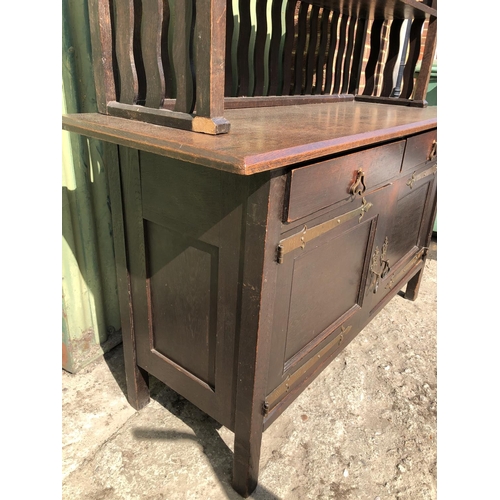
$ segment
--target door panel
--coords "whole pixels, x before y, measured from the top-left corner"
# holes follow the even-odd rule
[[[375,246],[371,256],[370,274],[367,284],[365,299],[367,308],[371,314],[377,312],[383,304],[383,299],[393,290],[399,287],[401,281],[426,257],[422,250],[426,243],[429,234],[436,189],[435,165],[424,164],[421,168],[412,174],[405,172],[395,184],[395,188],[398,194],[398,198],[393,210],[388,216],[386,238],[381,246]]]
[[[314,219],[305,220],[303,228],[296,227],[282,234],[282,246],[291,239],[296,240],[297,234],[320,234],[312,240],[304,236],[305,245],[292,249],[288,248],[279,265],[274,317],[271,356],[275,361],[271,364],[268,379],[268,394],[288,377],[315,356],[317,352],[346,329],[354,331],[362,309],[371,253],[375,244],[381,244],[383,235],[387,232],[386,221],[397,200],[397,193],[391,184],[365,197],[365,202],[371,205],[368,211],[361,216],[345,217],[362,206],[362,197],[357,197],[350,203]],[[326,227],[331,228],[319,233],[317,227]],[[331,224],[339,220],[338,225]]]

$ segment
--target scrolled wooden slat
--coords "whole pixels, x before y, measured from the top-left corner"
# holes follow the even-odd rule
[[[141,46],[142,44],[141,39],[142,35],[141,31],[142,21],[142,0],[134,0],[134,25],[133,48],[134,62],[137,75],[138,87],[137,104],[144,105],[146,100],[146,76],[142,52]]]
[[[281,32],[281,15],[283,0],[273,0],[271,11],[271,17],[272,21],[271,26],[271,38],[269,50],[268,70],[269,76],[269,82],[267,95],[271,96],[278,95],[278,91],[280,90],[280,77],[282,69],[280,58]]]
[[[192,2],[183,0],[172,0],[173,12],[173,35],[175,42],[173,45],[173,61],[176,84],[176,100],[175,111],[187,113],[192,113],[195,103],[195,94],[193,73],[192,66],[192,58],[193,18],[193,6]]]
[[[393,76],[394,69],[397,61],[400,48],[401,29],[403,25],[403,19],[393,19],[390,29],[388,53],[387,60],[384,68],[383,77],[383,86],[381,92],[381,96],[388,97],[390,96],[394,87]]]
[[[327,60],[326,73],[326,77],[324,89],[323,94],[331,94],[332,92],[333,68],[333,64],[336,50],[337,42],[337,29],[338,25],[339,13],[334,11],[332,17],[330,24],[330,39],[329,43]]]
[[[227,98],[233,95],[233,79],[232,56],[232,43],[234,31],[234,18],[232,0],[227,0],[226,9],[226,28],[225,57],[225,89],[224,94]]]
[[[285,21],[286,29],[285,36],[285,40],[283,52],[283,66],[282,64],[283,72],[283,83],[281,95],[292,95],[292,57],[295,38],[296,37],[294,20],[295,12],[298,0],[288,0]]]
[[[321,94],[323,90],[323,83],[325,79],[324,70],[328,39],[328,28],[329,24],[330,9],[324,8],[321,15],[320,28],[320,40],[319,45],[317,62],[316,69],[316,82],[314,87],[312,91],[313,94]]]
[[[160,108],[163,102],[165,95],[165,84],[161,56],[161,41],[163,14],[163,0],[142,0],[141,44],[146,80],[146,93],[145,106],[153,108]]]
[[[339,43],[337,51],[336,60],[335,65],[334,78],[333,94],[338,94],[340,90],[341,81],[342,75],[342,69],[347,37],[346,34],[347,30],[348,16],[342,15],[340,26],[339,39]]]
[[[134,25],[134,4],[133,0],[114,0],[114,8],[116,33],[115,40],[116,53],[120,85],[120,102],[127,104],[136,104],[138,96],[138,82],[136,69],[134,60],[133,47]]]
[[[362,18],[358,18],[356,25],[356,31],[352,61],[350,78],[348,90],[348,93],[353,94],[358,92],[360,82],[362,67],[364,50],[368,23],[366,19]]]
[[[382,19],[377,19],[373,21],[371,29],[370,48],[370,53],[366,67],[365,72],[366,81],[363,95],[372,95],[375,87],[375,79],[376,75],[375,72],[381,48],[381,33],[384,20]]]
[[[100,113],[106,113],[107,103],[116,99],[116,95],[113,66],[113,48],[111,16],[109,0],[90,0],[88,5],[89,11],[92,51],[92,58],[96,91],[97,108]]]
[[[266,12],[267,4],[267,0],[257,0],[256,5],[256,12],[257,28],[255,41],[253,62],[254,80],[254,87],[253,96],[260,96],[264,95],[265,58],[265,49],[267,33],[267,17]]]
[[[437,31],[437,17],[431,16],[429,20],[426,37],[424,51],[421,64],[421,70],[417,79],[414,95],[414,100],[424,100],[426,95],[432,69],[436,47]]]
[[[348,93],[348,88],[350,76],[350,72],[352,71],[352,57],[354,45],[355,30],[356,22],[356,18],[351,16],[349,20],[348,37],[347,41],[348,41],[345,53],[344,65],[343,69],[342,80],[342,86],[340,92],[342,94]]]
[[[307,41],[307,19],[309,6],[306,2],[301,2],[299,11],[298,26],[298,36],[294,67],[294,81],[293,94],[298,95],[302,94],[304,74],[304,62],[303,64],[304,57],[304,53]]]
[[[312,94],[313,87],[317,60],[318,25],[319,23],[320,7],[313,5],[310,16],[310,33],[307,51],[306,72],[304,94]]]
[[[250,89],[249,49],[252,27],[251,23],[250,4],[249,0],[239,0],[239,10],[240,20],[238,44],[237,50],[238,70],[238,96],[248,96]]]
[[[425,19],[414,19],[411,25],[410,34],[410,42],[408,55],[403,75],[403,84],[400,97],[408,99],[411,97],[414,85],[414,75],[416,64],[417,63],[421,47],[421,37],[422,27]]]
[[[171,18],[169,2],[168,0],[163,0],[163,14],[161,38],[161,58],[165,84],[165,98],[173,98],[175,94],[175,85],[173,73],[170,45],[169,38],[170,24]]]

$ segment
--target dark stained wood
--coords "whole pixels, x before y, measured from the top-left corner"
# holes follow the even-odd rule
[[[304,94],[312,94],[314,79],[316,75],[315,71],[317,64],[316,60],[317,60],[318,25],[320,8],[316,6],[313,6],[310,13],[310,26],[309,31],[310,33],[307,51],[306,65]]]
[[[344,0],[306,0],[311,4],[329,8],[343,14],[350,15],[356,14],[363,18],[372,19],[402,18],[409,19],[415,18],[422,19],[429,15],[437,16],[436,9],[428,6],[424,3],[416,0],[358,0],[355,2],[347,2]]]
[[[114,2],[116,23],[115,21],[116,31],[120,35],[115,37],[116,55],[119,72],[120,90],[120,102],[126,104],[135,104],[137,101],[139,89],[136,69],[134,60],[133,47],[134,23],[134,4],[133,0],[115,0]]]
[[[176,41],[173,47],[173,62],[176,79],[176,101],[175,112],[192,113],[195,105],[195,99],[194,76],[192,70],[193,14],[193,3],[182,0],[173,0],[173,36]]]
[[[342,81],[342,86],[340,91],[343,95],[348,92],[350,76],[352,61],[352,57],[354,46],[354,41],[356,22],[356,18],[352,17],[351,16],[349,24],[348,39],[348,43],[345,52],[345,57],[343,70]]]
[[[381,92],[381,96],[389,97],[391,94],[394,87],[393,76],[394,69],[397,61],[400,48],[400,43],[401,31],[403,20],[396,19],[392,23],[390,29],[388,53],[386,62],[383,73],[383,86]]]
[[[322,11],[320,26],[320,38],[317,61],[316,72],[316,81],[313,90],[313,94],[317,94],[321,95],[323,92],[323,83],[325,79],[325,60],[327,52],[328,42],[328,38],[329,18],[331,11],[325,8]]]
[[[351,70],[348,92],[354,94],[358,93],[360,81],[363,60],[363,55],[368,25],[366,20],[358,17],[356,25],[356,32],[353,51]]]
[[[293,74],[292,69],[292,57],[296,34],[294,24],[294,18],[296,7],[298,0],[288,0],[285,18],[285,23],[286,27],[285,34],[285,38],[283,54],[283,82],[282,91],[277,95],[292,95],[292,78]]]
[[[337,43],[337,28],[339,16],[338,12],[334,11],[332,17],[330,25],[330,33],[328,51],[326,70],[326,76],[324,90],[324,94],[332,94],[333,68],[334,59],[336,51]]]
[[[234,30],[234,17],[232,0],[228,0],[226,6],[226,26],[225,49],[225,85],[224,96],[233,96],[233,68],[232,49],[232,45]]]
[[[134,312],[131,300],[132,287],[131,270],[133,264],[127,254],[127,249],[130,243],[125,227],[131,215],[121,189],[122,181],[127,184],[134,171],[138,172],[138,152],[121,147],[119,156],[116,146],[108,144],[106,148],[105,157],[110,189],[110,197],[112,205],[113,231],[118,290],[120,309],[123,347],[127,386],[127,398],[132,407],[138,410],[149,403],[149,376],[147,371],[139,367],[137,363],[136,344],[137,324],[143,311]],[[121,167],[121,175],[119,169],[119,163]]]
[[[165,83],[165,98],[174,98],[175,83],[173,78],[172,63],[171,57],[172,55],[169,45],[170,14],[170,6],[168,0],[163,0],[163,15],[161,41],[161,58]]]
[[[226,0],[197,0],[195,43],[196,91],[196,113],[198,117],[213,119],[222,118],[224,109],[224,96],[222,90],[224,86],[224,71],[220,70],[224,67],[225,54],[224,50],[226,9]]]
[[[294,65],[294,73],[293,94],[298,95],[302,94],[303,84],[305,76],[305,63],[304,65],[306,43],[308,38],[307,33],[307,26],[309,5],[302,1],[300,4],[298,20],[298,33],[297,42]]]
[[[405,141],[399,141],[380,146],[300,168],[292,170],[291,174],[287,215],[286,221],[290,222],[342,201],[348,201],[354,198],[350,190],[356,179],[358,170],[361,169],[364,173],[364,183],[367,193],[380,186],[389,183],[391,179],[399,174],[403,157]]]
[[[250,6],[250,2],[243,0],[239,0],[239,14],[240,18],[238,43],[237,50],[238,72],[238,96],[250,96],[250,79],[249,56],[249,50],[252,27],[251,23]]]
[[[377,62],[379,58],[381,47],[381,35],[383,23],[383,20],[375,20],[371,26],[370,49],[370,53],[365,71],[366,80],[363,95],[372,95],[375,88],[375,82]]]
[[[424,51],[421,64],[421,69],[416,82],[414,97],[415,100],[425,99],[432,69],[437,42],[437,17],[431,16],[429,20],[425,43]]]
[[[437,130],[433,130],[421,134],[415,135],[408,139],[403,162],[402,167],[402,172],[409,172],[409,173],[417,167],[422,164],[433,159],[430,156],[433,142],[437,140]]]
[[[350,19],[346,16],[342,16],[340,26],[339,36],[339,40],[336,57],[334,75],[334,81],[332,93],[334,94],[338,94],[340,90],[341,86],[343,60],[345,53],[347,24]]]
[[[339,102],[331,104],[314,104],[299,106],[277,106],[270,112],[268,108],[255,108],[226,110],[225,115],[232,123],[230,133],[216,137],[203,134],[192,134],[187,131],[169,129],[168,134],[161,128],[150,124],[97,114],[63,115],[63,129],[81,133],[88,136],[170,157],[198,163],[202,165],[245,175],[279,168],[299,162],[315,160],[330,155],[403,137],[437,127],[436,107],[418,108],[376,106],[360,102]],[[286,123],[307,124],[307,127],[299,126],[290,128],[287,134],[269,134],[268,130],[279,130]]]
[[[371,95],[356,95],[354,100],[361,102],[387,104],[397,106],[402,106],[420,108],[424,108],[428,105],[427,101],[423,100],[405,99],[406,98],[396,97],[370,96]]]
[[[293,105],[314,104],[322,104],[354,100],[354,95],[348,94],[341,95],[329,95],[325,96],[319,95],[305,95],[283,96],[275,96],[253,97],[226,98],[224,102],[225,109],[238,109],[260,107],[289,106]]]
[[[281,12],[283,0],[274,0],[271,9],[271,17],[272,21],[271,30],[271,37],[269,51],[268,71],[269,77],[268,96],[274,96],[278,95],[278,91],[281,95],[281,90],[280,81],[283,68],[281,64],[280,54],[281,34]]]
[[[106,114],[107,110],[106,107],[108,102],[116,100],[113,65],[113,44],[111,26],[111,21],[109,0],[89,0],[89,14],[92,49],[92,59],[96,92],[97,106],[99,113]]]
[[[435,25],[431,26],[415,100],[409,84],[421,46],[419,30],[426,15],[435,15],[436,2],[409,0],[289,0],[286,15],[286,37],[281,55],[281,0],[273,2],[239,0],[241,28],[236,54],[231,53],[234,25],[225,26],[227,0],[136,0],[116,0],[116,27],[106,18],[92,36],[109,51],[109,25],[116,36],[115,42],[126,103],[118,101],[102,83],[113,75],[104,64],[98,73],[100,109],[108,112],[63,116],[63,128],[108,142],[105,158],[110,184],[128,396],[135,409],[148,404],[148,374],[162,381],[234,433],[233,487],[246,498],[257,486],[262,433],[311,382],[406,284],[406,298],[416,299],[436,211],[436,108],[415,108],[425,104],[423,85],[428,80],[435,44]],[[413,19],[404,97],[388,97],[403,17]],[[354,97],[360,81],[368,19],[373,19],[371,50],[366,71],[366,95]],[[393,18],[386,69],[381,34]],[[271,8],[273,34],[266,59],[267,7]],[[256,8],[257,34],[253,45],[250,8]],[[372,96],[383,73],[383,97]],[[269,70],[269,93],[265,87],[264,69]],[[238,69],[223,64],[234,56]]]
[[[165,95],[165,83],[161,58],[161,41],[163,14],[163,0],[142,0],[141,46],[146,80],[146,93],[145,106],[153,108],[158,108],[162,105]]]
[[[257,0],[256,5],[256,16],[257,28],[254,49],[254,63],[253,67],[254,75],[254,87],[253,96],[260,96],[264,95],[264,85],[265,59],[265,50],[266,40],[268,33],[266,9],[267,7],[267,0]]]
[[[133,226],[127,225],[126,230],[132,234],[127,249],[136,262],[133,280],[136,292],[132,296],[134,306],[141,308],[144,321],[136,343],[138,364],[230,429],[234,429],[234,400],[233,363],[226,360],[233,358],[237,336],[237,317],[240,264],[244,194],[244,178],[190,164],[143,153],[141,157],[140,186],[136,183],[128,188],[126,195],[130,196],[130,191],[140,190],[141,206],[129,207],[133,221],[142,221],[144,232],[143,245]],[[148,298],[143,305],[137,302],[144,295]]]
[[[138,93],[136,103],[141,105],[145,105],[146,99],[146,89],[147,85],[146,78],[146,73],[144,63],[142,48],[143,43],[142,40],[142,17],[143,13],[142,4],[142,0],[133,0],[134,6],[134,24],[133,47],[133,55],[138,85]]]
[[[415,69],[421,49],[421,33],[424,19],[415,19],[412,23],[410,31],[409,50],[403,75],[403,84],[400,97],[409,99],[413,91],[414,83],[414,77]]]
[[[248,497],[257,485],[264,414],[263,407],[267,384],[267,369],[269,361],[274,299],[278,266],[275,261],[276,243],[280,228],[279,222],[284,192],[284,178],[273,173],[265,173],[250,178],[245,225],[245,248],[242,284],[241,328],[238,345],[234,452],[233,479],[232,483],[235,490],[244,497]]]

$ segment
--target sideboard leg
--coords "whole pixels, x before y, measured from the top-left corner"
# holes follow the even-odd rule
[[[131,348],[126,346],[126,342],[124,338],[123,342],[126,380],[127,386],[127,398],[130,405],[137,411],[146,406],[150,402],[149,381],[149,374],[135,363],[135,353],[126,352]]]
[[[404,297],[406,299],[411,301],[415,301],[418,296],[419,290],[423,275],[423,268],[413,276],[408,283]]]
[[[277,275],[276,249],[279,239],[281,224],[280,220],[285,188],[285,177],[281,175],[272,175],[262,174],[251,177],[248,181],[247,213],[245,223],[245,240],[242,283],[241,310],[241,325],[238,342],[238,360],[236,378],[236,401],[235,408],[233,482],[233,488],[246,499],[257,486],[264,416],[263,407],[267,386],[267,378]]]
[[[251,427],[250,432],[244,436],[235,434],[234,449],[233,476],[232,483],[233,487],[242,497],[246,498],[255,490],[258,480],[260,455],[262,435],[262,424],[259,428]]]
[[[139,410],[148,404],[150,399],[149,388],[149,374],[137,365],[136,356],[134,322],[131,305],[130,286],[130,273],[127,260],[124,224],[125,213],[122,198],[120,171],[120,164],[126,169],[138,171],[138,152],[122,148],[120,157],[116,146],[106,143],[104,152],[105,156],[105,164],[108,175],[112,213],[117,283],[121,319],[122,335],[127,393],[127,398],[130,404],[134,409]],[[131,165],[130,158],[135,158],[136,163]]]

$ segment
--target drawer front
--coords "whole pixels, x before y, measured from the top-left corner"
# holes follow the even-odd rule
[[[413,136],[408,138],[401,171],[404,172],[412,169],[426,162],[434,160],[437,154],[437,131],[435,128],[434,130]]]
[[[291,173],[288,203],[285,209],[285,222],[291,222],[330,206],[352,199],[353,191],[363,194],[383,185],[399,174],[403,157],[405,141],[401,140],[396,142],[336,158],[312,165],[295,169]]]

